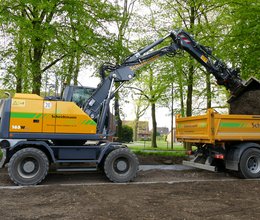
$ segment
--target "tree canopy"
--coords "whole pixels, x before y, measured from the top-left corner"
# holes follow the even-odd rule
[[[11,89],[17,92],[31,92],[40,94],[45,84],[53,82],[60,85],[64,82],[76,85],[79,72],[87,66],[98,67],[101,63],[108,62],[118,65],[128,56],[148,44],[177,28],[181,28],[191,33],[198,42],[213,49],[213,54],[220,58],[228,65],[241,69],[241,74],[244,79],[253,76],[259,78],[260,52],[259,43],[260,29],[259,25],[260,5],[259,0],[172,0],[126,0],[122,1],[114,0],[109,1],[105,0],[98,1],[88,0],[2,0],[0,7],[0,34],[1,86],[5,89]],[[168,106],[173,112],[188,115],[196,114],[210,107],[221,108],[228,107],[224,100],[227,94],[222,88],[216,85],[214,77],[208,73],[185,52],[173,57],[163,58],[136,72],[135,87],[141,88],[145,96],[144,107],[148,103],[153,111],[153,118],[154,132],[156,132],[156,124],[155,111],[160,106]],[[124,93],[116,95],[116,113],[119,121],[120,117],[119,100],[124,101]],[[169,104],[172,100],[176,103],[173,107]]]

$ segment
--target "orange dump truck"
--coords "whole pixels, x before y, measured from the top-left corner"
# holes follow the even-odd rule
[[[187,161],[183,161],[183,164],[212,171],[216,171],[223,168],[229,170],[238,171],[243,178],[260,178],[260,115],[225,115],[217,113],[213,109],[209,109],[205,115],[186,117],[177,116],[176,121],[176,136],[178,141],[190,143],[198,148],[192,152],[193,156],[191,160]]]

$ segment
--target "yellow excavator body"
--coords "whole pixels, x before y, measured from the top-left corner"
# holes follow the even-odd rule
[[[9,128],[9,132],[16,133],[44,133],[77,134],[96,134],[96,122],[91,119],[84,111],[73,102],[57,101],[45,100],[41,97],[37,95],[33,94],[23,94],[19,93],[14,95],[11,102],[10,124]]]

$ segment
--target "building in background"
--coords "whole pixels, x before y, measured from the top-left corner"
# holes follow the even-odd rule
[[[128,121],[122,121],[123,125],[127,125],[133,128],[134,132],[136,135],[137,140],[150,140],[151,138],[151,132],[149,132],[149,122],[147,121],[138,121],[137,131],[135,133],[135,121],[130,121],[126,120]]]
[[[160,136],[167,135],[169,133],[169,129],[166,127],[157,127],[157,134],[160,134]]]

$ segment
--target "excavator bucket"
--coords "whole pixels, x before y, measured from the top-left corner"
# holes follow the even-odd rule
[[[231,114],[235,114],[256,115],[260,115],[260,81],[253,77],[252,77],[246,82],[245,82],[243,86],[236,91],[236,94],[233,94],[228,101],[228,102],[230,106],[229,113]]]

